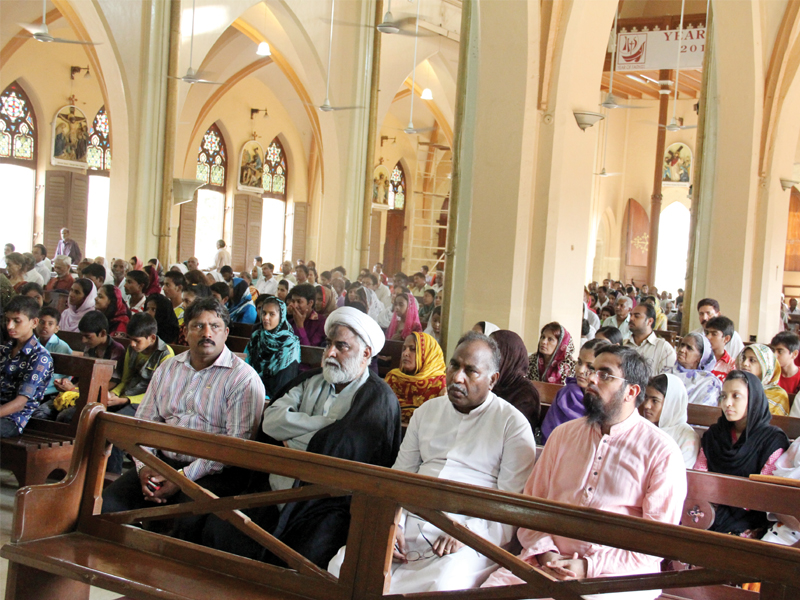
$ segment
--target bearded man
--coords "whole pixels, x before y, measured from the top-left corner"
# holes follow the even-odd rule
[[[390,468],[398,454],[401,438],[399,402],[389,386],[367,367],[383,347],[386,338],[379,326],[371,317],[352,307],[342,307],[332,312],[325,323],[326,346],[320,368],[304,373],[289,384],[285,393],[279,392],[264,413],[262,429],[265,436],[262,441],[298,450]],[[259,526],[319,566],[325,568],[341,546],[346,542],[350,519],[350,496],[287,504],[282,508],[273,506],[243,511]],[[214,548],[281,566],[286,564],[265,548],[220,519],[212,517],[207,524],[203,543]],[[247,493],[288,489],[303,484],[295,479],[275,474],[254,473]]]
[[[586,416],[559,426],[552,433],[524,488],[524,494],[539,498],[678,525],[687,491],[685,468],[678,445],[667,435],[641,417],[636,409],[644,401],[644,392],[650,375],[647,360],[630,347],[606,346],[595,351],[595,359],[584,398]],[[655,573],[660,571],[661,558],[527,529],[518,529],[517,536],[523,550],[519,558],[561,580]],[[651,600],[661,595],[661,589],[603,595],[601,600]],[[488,587],[525,583],[503,567],[495,572],[483,586]],[[585,595],[586,599],[594,599],[597,595]]]

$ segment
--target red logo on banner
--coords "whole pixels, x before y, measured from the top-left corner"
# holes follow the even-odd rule
[[[630,64],[644,64],[646,59],[647,37],[647,33],[640,33],[638,34],[620,34],[619,39],[619,62]]]

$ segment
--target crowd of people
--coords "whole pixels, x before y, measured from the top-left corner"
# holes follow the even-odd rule
[[[379,263],[350,280],[343,266],[319,272],[312,261],[274,265],[255,257],[252,268],[235,273],[225,243],[220,240],[213,270],[203,271],[194,256],[165,270],[156,258],[145,264],[140,258],[88,261],[65,229],[56,256],[40,244],[24,255],[6,247],[5,274],[0,274],[0,304],[5,318],[0,349],[0,436],[20,436],[30,418],[72,420],[80,382],[53,372],[53,354],[73,352],[58,334],[63,331],[80,333],[84,355],[117,361],[107,400],[108,411],[184,428],[244,439],[668,523],[679,523],[687,488],[686,468],[742,476],[759,473],[800,478],[800,444],[769,423],[773,414],[800,416],[800,403],[791,403],[800,385],[800,336],[789,330],[778,333],[769,344],[744,343],[716,300],[707,297],[696,304],[701,328],[680,338],[675,348],[658,333],[684,318],[681,293],[674,303],[668,293],[613,281],[592,282],[584,291],[582,332],[574,338],[560,322],[546,323],[531,354],[519,334],[482,320],[460,339],[448,360],[439,344],[444,273],[423,268],[411,276],[397,272],[389,279]],[[522,580],[416,515],[403,513],[398,524],[390,593],[408,593],[505,585]],[[508,545],[515,537],[523,549],[519,558],[561,579],[659,572],[660,558],[463,516],[452,517],[494,545]],[[336,497],[243,511],[256,524],[316,564],[337,575],[347,550],[349,497]],[[125,455],[114,447],[106,468],[122,475],[103,492],[103,513],[190,500],[176,484],[137,460],[125,471]],[[251,472],[195,457],[150,449],[180,473],[220,497],[295,487],[295,480],[275,474]],[[176,518],[171,536],[280,566],[283,560],[227,522],[211,515]],[[718,506],[712,530],[786,544],[797,542],[800,525],[792,517]],[[690,403],[721,407],[720,419],[701,436],[687,422]],[[226,346],[231,322],[253,326],[242,359]],[[382,378],[377,374],[387,340],[403,344],[399,365]],[[301,363],[303,346],[323,346],[320,368]],[[555,399],[545,415],[536,385],[559,385]],[[659,590],[647,590],[624,598],[656,598]]]

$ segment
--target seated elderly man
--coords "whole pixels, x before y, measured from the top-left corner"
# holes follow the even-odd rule
[[[71,289],[74,280],[70,273],[70,268],[72,263],[69,256],[59,255],[54,259],[53,268],[56,274],[56,278],[52,278],[45,284],[45,291],[60,290],[67,292]]]
[[[413,413],[393,469],[456,481],[519,494],[535,462],[535,444],[530,424],[521,412],[491,392],[499,377],[500,351],[495,340],[480,333],[470,332],[460,339],[446,371],[447,394],[427,401]],[[415,515],[403,515],[397,530],[390,593],[397,594],[466,589],[480,585],[496,565],[489,559],[471,549]],[[481,519],[452,515],[460,523],[490,542],[502,546],[512,541],[514,528]],[[329,571],[338,576],[345,553],[344,547],[329,565]]]
[[[668,342],[657,336],[653,330],[656,317],[655,308],[649,304],[641,303],[631,311],[629,319],[629,329],[632,336],[625,341],[625,345],[634,349],[649,361],[653,375],[657,375],[674,366],[676,359],[676,351]]]
[[[678,525],[687,489],[685,468],[680,449],[670,436],[644,419],[635,408],[642,404],[650,372],[645,359],[633,349],[621,346],[606,346],[595,350],[595,358],[584,398],[586,416],[563,424],[553,431],[525,486],[524,494],[543,499]],[[560,580],[657,573],[660,569],[661,558],[521,528],[516,535],[522,546],[521,559]],[[602,595],[603,600],[652,600],[660,596],[660,589]],[[524,582],[502,567],[492,575],[483,587],[517,584]]]
[[[327,344],[322,361],[322,368],[302,374],[264,411],[263,430],[267,442],[298,450],[386,467],[394,463],[400,443],[400,412],[398,400],[387,384],[368,368],[371,360],[382,349],[385,339],[380,327],[367,315],[353,307],[343,307],[331,313],[325,324]],[[244,511],[256,524],[323,569],[346,541],[350,518],[348,496],[268,507]],[[203,543],[218,549],[278,565],[285,564],[265,548],[218,518],[212,516],[207,523]],[[274,474],[255,473],[247,492],[289,489],[298,484],[294,479]]]
[[[602,322],[602,327],[613,327],[617,328],[625,339],[629,338],[631,334],[629,327],[630,313],[633,307],[633,301],[630,297],[624,296],[619,296],[614,304],[615,315],[606,319]]]
[[[185,312],[189,350],[166,361],[158,367],[136,412],[137,418],[205,432],[247,439],[255,438],[264,406],[265,390],[260,378],[254,369],[237,357],[226,347],[229,319],[228,310],[211,298],[196,300]],[[179,487],[137,460],[136,469],[131,469],[104,490],[102,512],[107,513],[144,508],[150,504],[177,503],[190,500]],[[227,467],[221,463],[165,451],[154,451],[155,455],[186,477],[220,497],[238,494],[247,482],[245,470]],[[198,543],[205,519],[203,515],[176,519],[172,535]]]

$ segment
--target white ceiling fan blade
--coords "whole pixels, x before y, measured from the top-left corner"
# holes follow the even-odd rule
[[[34,34],[47,34],[48,30],[46,24],[36,24],[18,23],[18,25],[33,35]]]
[[[99,43],[88,41],[70,40],[62,38],[52,38],[52,42],[59,43],[75,44],[84,45],[99,45]]]

